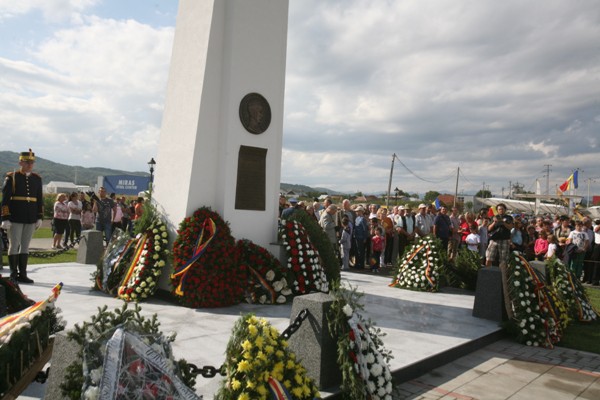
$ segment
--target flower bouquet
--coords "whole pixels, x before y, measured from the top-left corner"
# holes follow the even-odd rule
[[[544,283],[535,270],[519,252],[513,252],[510,257],[507,270],[509,292],[514,314],[512,324],[518,341],[530,346],[539,346],[552,348],[554,344],[560,341],[561,331],[560,319],[556,313],[556,309],[552,307],[552,303],[548,296]]]
[[[399,266],[397,276],[389,286],[419,291],[424,291],[437,292],[439,289],[439,272],[441,268],[441,259],[438,247],[437,242],[432,236],[427,236],[422,238],[407,251],[404,254],[404,256]]]
[[[138,234],[135,245],[132,259],[117,291],[119,298],[128,301],[141,301],[153,295],[157,288],[157,282],[166,263],[169,252],[168,249],[168,233],[165,224],[156,218],[144,234]]]
[[[110,398],[129,399],[198,399],[191,388],[196,383],[194,378],[182,373],[187,364],[184,360],[174,361],[170,345],[175,339],[175,333],[167,337],[160,332],[156,314],[149,319],[141,315],[141,310],[137,304],[132,311],[126,302],[121,309],[109,313],[106,306],[98,310],[98,314],[92,317],[90,322],[85,322],[80,327],[78,323],[68,334],[68,338],[80,346],[78,359],[68,366],[61,387],[63,397],[71,399],[96,399],[101,394],[110,394]]]
[[[306,294],[314,291],[329,292],[329,287],[326,274],[321,265],[320,257],[318,252],[311,242],[309,237],[302,224],[294,220],[285,220],[281,232],[281,237],[288,255],[288,259],[287,268],[293,276],[292,289],[295,294]]]
[[[567,314],[572,318],[585,322],[595,321],[599,316],[598,311],[594,309],[579,279],[576,279],[566,266],[556,258],[545,261],[554,285],[559,298],[566,304],[565,318]]]
[[[246,299],[249,303],[272,304],[282,304],[287,302],[292,295],[292,292],[288,285],[290,278],[289,272],[282,267],[279,261],[275,258],[264,248],[255,244],[248,240],[239,240],[236,245],[236,251],[238,255],[239,267],[243,270],[248,271],[248,282],[246,292]]]
[[[233,329],[232,334],[226,350],[226,359],[224,367],[227,373],[227,377],[223,382],[215,398],[219,400],[238,400],[269,399],[270,382],[274,380],[278,382],[292,395],[295,400],[312,399],[319,396],[318,390],[312,380],[307,376],[305,368],[300,364],[295,355],[288,347],[287,342],[280,336],[278,331],[264,319],[259,319],[250,313],[239,318]]]
[[[243,293],[247,278],[247,272],[238,267],[238,263],[235,255],[235,241],[231,234],[229,226],[218,214],[205,206],[195,211],[193,215],[184,219],[180,225],[177,238],[173,244],[174,272],[171,278],[173,289],[172,293],[182,305],[193,308],[208,307],[224,307],[239,303],[243,297]]]
[[[107,247],[97,265],[97,270],[91,275],[94,282],[94,289],[103,291],[109,294],[116,295],[117,290],[129,265],[133,256],[133,251],[135,247],[136,240],[131,238],[127,232],[117,229],[113,234]]]
[[[333,336],[338,338],[338,362],[342,375],[341,389],[350,399],[365,399],[376,400],[380,399],[391,400],[393,388],[392,377],[389,362],[392,357],[391,353],[384,348],[382,338],[384,334],[369,321],[365,321],[358,311],[363,311],[363,306],[359,302],[360,295],[353,289],[349,290],[339,287],[335,287],[329,292],[335,298],[328,313],[328,324],[330,332]]]

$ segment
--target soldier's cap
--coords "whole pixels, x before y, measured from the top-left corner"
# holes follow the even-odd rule
[[[293,204],[297,204],[298,202],[299,201],[295,198],[291,198],[287,201],[289,201],[289,203]]]
[[[35,161],[35,155],[30,148],[29,151],[21,152],[19,156],[19,161]]]

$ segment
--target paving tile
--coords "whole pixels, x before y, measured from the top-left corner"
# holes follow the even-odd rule
[[[504,400],[516,393],[528,383],[515,381],[514,377],[505,375],[488,373],[472,381],[453,391],[455,393],[462,395],[471,397],[475,399],[496,400]]]
[[[600,379],[596,379],[586,390],[577,397],[577,399],[596,400],[600,399]]]

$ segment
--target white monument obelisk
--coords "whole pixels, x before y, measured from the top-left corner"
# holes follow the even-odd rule
[[[179,4],[165,106],[160,137],[152,201],[165,216],[172,231],[177,228],[180,222],[201,206],[209,206],[229,222],[233,236],[237,239],[246,238],[278,254],[271,244],[276,241],[278,198],[280,179],[288,10],[288,0],[179,0]]]

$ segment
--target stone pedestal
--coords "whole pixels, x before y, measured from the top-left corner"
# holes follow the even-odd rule
[[[474,306],[472,314],[474,317],[486,319],[499,322],[506,320],[507,318],[503,292],[501,270],[497,267],[487,267],[479,270],[477,278],[477,282]]]
[[[61,331],[55,335],[51,361],[51,366],[44,399],[49,400],[61,400],[65,398],[62,393],[59,385],[63,382],[67,367],[77,359],[77,353],[79,348],[77,343],[69,340],[65,331]]]
[[[104,251],[103,242],[103,236],[102,232],[94,230],[87,230],[82,232],[77,254],[77,263],[86,264],[97,264]]]
[[[294,298],[290,319],[295,319],[299,312],[307,308],[309,312],[308,318],[303,323],[300,329],[293,334],[289,340],[290,349],[295,352],[307,370],[308,376],[312,378],[320,390],[333,387],[339,385],[341,381],[341,373],[337,364],[337,341],[330,336],[327,321],[327,313],[331,306],[333,299],[328,294],[320,293],[314,293]]]

